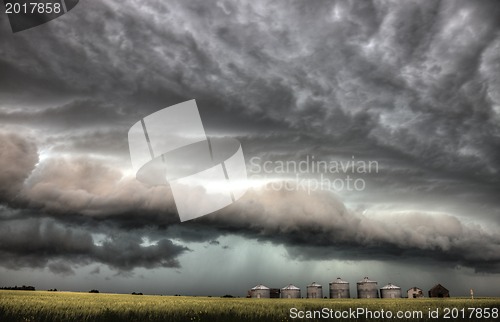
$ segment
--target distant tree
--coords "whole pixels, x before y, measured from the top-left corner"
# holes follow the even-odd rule
[[[28,286],[24,285],[20,287],[19,288],[16,284],[14,287],[4,287],[0,288],[0,289],[7,290],[18,290],[31,291],[35,291],[35,287],[31,286]]]
[[[133,295],[143,295],[143,293],[141,292],[137,293],[135,292],[130,293]]]
[[[223,298],[234,298],[234,296],[227,294],[223,296],[221,297]]]
[[[88,292],[90,293],[99,293],[99,290],[93,289]]]

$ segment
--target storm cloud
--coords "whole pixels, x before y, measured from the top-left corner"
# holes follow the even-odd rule
[[[131,233],[126,234],[118,232],[108,235],[102,240],[94,240],[91,231],[87,230],[82,227],[65,227],[51,220],[43,219],[27,219],[23,220],[12,220],[3,224],[0,230],[1,234],[0,241],[0,252],[3,266],[10,268],[29,267],[37,267],[42,268],[47,266],[53,273],[72,274],[72,266],[85,265],[97,262],[105,264],[118,271],[130,271],[137,267],[153,268],[162,267],[180,267],[177,256],[189,250],[186,246],[175,244],[170,239],[161,239],[150,245],[144,245],[142,237]]]
[[[22,188],[23,183],[30,175],[38,160],[38,156],[35,144],[15,134],[4,133],[0,133],[0,201],[7,201],[16,198],[17,195]]]
[[[500,261],[500,240],[497,230],[465,222],[461,219],[447,213],[414,211],[397,212],[391,211],[366,211],[362,213],[348,209],[332,193],[321,193],[309,194],[305,191],[271,191],[250,192],[238,205],[218,214],[201,219],[202,225],[212,226],[218,234],[241,234],[250,238],[271,241],[289,247],[289,256],[303,260],[316,259],[361,259],[390,258],[394,259],[415,258],[432,259],[445,262],[452,267],[459,265],[466,266],[482,271],[498,272]]]
[[[227,1],[152,1],[140,4],[133,1],[84,2],[59,20],[13,35],[5,18],[0,24],[0,123],[2,127],[0,138],[1,266],[46,268],[59,275],[77,274],[78,267],[96,262],[124,272],[136,268],[181,267],[180,257],[188,251],[190,243],[206,242],[214,245],[221,236],[237,236],[284,246],[289,258],[305,261],[395,258],[424,265],[432,260],[450,267],[461,265],[483,272],[500,272],[500,126],[500,6],[496,0],[476,2],[461,0],[434,2],[403,1],[259,1],[243,4]],[[147,186],[137,181],[131,171],[126,138],[130,125],[160,108],[195,98],[208,135],[237,137],[248,159],[299,161],[310,155],[327,161],[348,159],[377,160],[381,171],[364,175],[366,190],[358,192],[250,190],[238,203],[194,222],[179,224],[174,201],[168,186]],[[96,235],[106,237],[98,243]]]

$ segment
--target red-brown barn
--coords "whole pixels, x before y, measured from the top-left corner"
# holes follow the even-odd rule
[[[449,292],[450,291],[440,284],[437,284],[429,290],[429,297],[437,297],[439,298],[450,297]]]

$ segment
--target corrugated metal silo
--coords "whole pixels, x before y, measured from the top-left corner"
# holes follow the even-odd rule
[[[339,277],[334,281],[329,283],[329,292],[330,298],[350,298],[350,289],[349,282],[343,280]]]
[[[378,288],[377,283],[378,282],[374,281],[368,279],[370,278],[366,277],[364,279],[358,282],[357,283],[357,288],[358,298],[378,298]]]
[[[322,286],[319,284],[315,282],[313,282],[313,283],[307,286],[307,298],[321,298],[323,297]]]
[[[267,287],[261,284],[260,284],[258,285],[257,285],[251,289],[251,297],[254,298],[270,298],[270,288]]]
[[[402,296],[401,288],[397,286],[390,283],[389,284],[381,288],[380,291],[381,298],[401,298]]]
[[[301,298],[301,293],[300,288],[297,287],[292,284],[290,284],[281,289],[281,298]]]

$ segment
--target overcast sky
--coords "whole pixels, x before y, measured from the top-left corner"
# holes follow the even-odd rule
[[[13,34],[5,13],[0,18],[0,284],[87,291],[94,288],[110,292],[137,292],[162,294],[243,295],[258,282],[274,288],[292,283],[302,288],[315,280],[325,287],[338,276],[351,282],[351,294],[355,296],[355,282],[367,275],[381,286],[391,282],[405,289],[416,286],[427,290],[439,282],[449,289],[452,296],[465,295],[474,287],[476,296],[499,296],[500,260],[500,5],[497,1],[204,1],[81,1],[70,13],[36,28]],[[376,162],[378,171],[350,174],[364,183],[363,189],[323,187],[314,191],[274,189],[256,185],[232,206],[192,221],[180,223],[170,189],[166,186],[148,186],[136,180],[131,166],[127,140],[128,129],[140,119],[162,108],[196,98],[206,132],[212,136],[230,136],[241,141],[249,175],[262,175],[255,164],[310,160]],[[296,179],[296,173],[266,173],[268,181]],[[325,173],[328,180],[346,180],[347,173]],[[301,179],[319,179],[319,173],[299,174]]]

